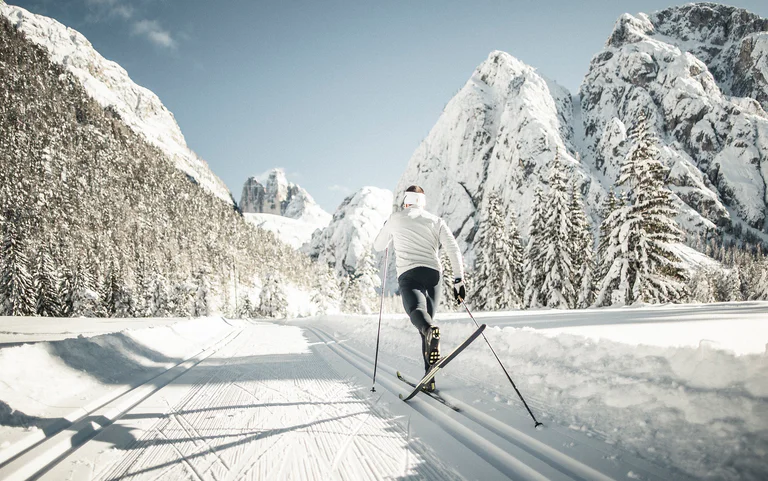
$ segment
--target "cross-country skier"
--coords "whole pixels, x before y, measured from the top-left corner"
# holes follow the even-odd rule
[[[382,251],[393,241],[396,258],[396,268],[400,293],[404,307],[412,323],[421,334],[425,371],[440,358],[440,330],[434,323],[434,316],[439,304],[441,266],[438,253],[440,245],[447,251],[454,274],[454,295],[457,302],[464,301],[466,294],[466,289],[463,281],[464,273],[460,250],[455,238],[445,222],[441,218],[425,211],[426,197],[422,188],[414,185],[407,188],[402,201],[404,209],[391,215],[374,241],[374,249]],[[435,391],[434,378],[424,390]]]

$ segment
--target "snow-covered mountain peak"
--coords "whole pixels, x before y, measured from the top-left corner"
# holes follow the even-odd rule
[[[42,47],[47,51],[52,62],[62,65],[78,79],[88,94],[104,108],[109,108],[115,113],[134,131],[144,136],[146,140],[164,152],[178,168],[193,178],[203,187],[226,202],[233,202],[231,194],[221,179],[211,172],[207,164],[188,148],[183,135],[173,115],[153,92],[134,83],[124,69],[119,65],[102,57],[82,34],[50,18],[32,13],[20,7],[0,4],[0,14],[8,18],[15,27],[24,33],[27,39]]]
[[[586,149],[584,156],[611,183],[616,179],[623,152],[619,145],[622,135],[617,120],[629,129],[635,124],[640,113],[649,114],[651,127],[659,141],[663,161],[670,168],[669,185],[681,201],[682,220],[688,230],[712,229],[720,225],[741,235],[745,228],[752,237],[764,237],[766,210],[764,160],[767,156],[768,117],[764,110],[768,103],[768,66],[761,60],[768,51],[767,21],[742,9],[712,4],[690,4],[647,15],[623,15],[617,22],[604,50],[594,57],[580,90]]]
[[[283,216],[299,220],[313,225],[319,228],[327,226],[332,216],[321,208],[307,191],[296,184],[289,182],[283,169],[276,168],[271,170],[265,176],[254,176],[249,178],[244,186],[240,204],[241,210],[245,213],[262,213]]]
[[[315,232],[308,250],[311,257],[330,266],[340,276],[349,276],[355,274],[365,256],[372,252],[373,241],[392,212],[393,194],[388,190],[370,186],[362,188],[346,198],[337,209],[330,224],[324,230]]]
[[[584,180],[590,177],[580,166],[573,144],[573,101],[570,93],[564,88],[538,74],[536,70],[507,53],[494,51],[476,69],[466,84],[450,101],[427,137],[414,153],[396,188],[395,199],[399,200],[405,189],[412,184],[421,185],[426,191],[429,210],[444,218],[465,252],[470,253],[480,216],[490,193],[501,195],[506,212],[515,212],[522,218],[520,225],[526,234],[535,188],[543,184],[549,164],[558,152],[564,163],[575,169],[576,176]],[[589,184],[599,190],[599,182]]]

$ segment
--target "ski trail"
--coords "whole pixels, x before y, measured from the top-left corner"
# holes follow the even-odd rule
[[[299,327],[260,324],[246,328],[238,339],[125,414],[96,437],[43,474],[40,479],[150,480],[157,479],[230,480],[344,480],[409,479],[458,480],[463,478],[434,458],[434,454],[411,437],[410,426],[395,418],[349,378],[342,375],[317,352],[319,348],[311,348]]]
[[[606,481],[617,478],[615,468],[603,472],[567,454],[558,446],[566,446],[571,440],[567,433],[561,433],[555,428],[547,428],[547,432],[531,430],[526,432],[500,421],[452,396],[443,393],[444,398],[461,409],[459,413],[449,411],[438,403],[425,397],[413,399],[419,404],[412,404],[413,408],[432,419],[449,433],[461,440],[472,450],[514,479],[527,479],[537,476],[527,468],[544,473],[551,469],[546,476],[552,479],[584,479]],[[364,372],[372,369],[373,359],[331,336],[319,328],[309,328],[327,342],[329,348]],[[409,388],[399,380],[393,382],[389,380],[395,378],[396,370],[379,361],[379,372],[383,374],[379,379],[380,385],[396,392],[405,392]],[[623,458],[622,461],[631,465],[634,475],[640,474],[642,479],[653,480],[667,479],[655,467],[644,463]],[[494,452],[499,440],[505,444],[509,453],[514,453],[515,460],[506,459],[506,453]],[[599,459],[611,459],[609,454],[597,453]],[[481,433],[482,437],[474,437],[471,433]],[[494,439],[498,441],[488,446],[488,441]],[[528,466],[520,466],[518,461],[523,461]],[[461,426],[456,425],[456,420],[460,421]],[[463,428],[469,428],[470,432],[466,432]]]

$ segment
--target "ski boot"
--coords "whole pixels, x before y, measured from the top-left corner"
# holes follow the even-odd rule
[[[438,326],[428,326],[424,335],[425,335],[425,345],[427,350],[425,353],[425,357],[430,366],[439,361],[440,357],[440,331]]]

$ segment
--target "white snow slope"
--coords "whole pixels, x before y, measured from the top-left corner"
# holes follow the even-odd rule
[[[110,107],[115,110],[130,128],[165,153],[175,166],[193,178],[203,187],[217,197],[229,203],[234,203],[228,188],[209,168],[206,162],[189,149],[182,133],[172,114],[153,92],[134,83],[120,65],[101,56],[83,35],[51,18],[31,13],[22,8],[10,5],[0,4],[0,14],[8,18],[13,25],[25,34],[27,39],[44,48],[48,53],[52,62],[62,65],[77,78],[90,96],[104,108]]]
[[[0,478],[5,479],[159,479],[516,479],[762,480],[768,473],[764,460],[768,446],[768,303],[731,303],[710,305],[479,314],[478,320],[489,324],[486,334],[543,428],[538,431],[481,337],[439,375],[437,382],[443,397],[461,409],[456,413],[422,394],[405,404],[396,397],[408,388],[394,377],[396,367],[413,379],[420,371],[419,337],[404,315],[384,317],[375,393],[370,391],[377,319],[373,317],[324,317],[277,324],[209,319],[93,337],[0,348]],[[457,343],[474,328],[468,317],[453,314],[442,317],[444,350]],[[175,365],[201,344],[211,347],[188,362]],[[135,366],[151,366],[154,375],[171,365],[173,369],[148,381],[148,370]],[[84,407],[64,419],[58,406]],[[28,450],[8,463],[23,443]]]
[[[311,242],[307,247],[307,251],[312,258],[327,264],[340,276],[348,276],[354,274],[365,254],[372,251],[373,241],[392,212],[393,197],[391,191],[374,187],[365,187],[347,197],[337,209],[328,227],[313,234]]]
[[[260,228],[272,232],[282,241],[295,249],[299,249],[303,246],[309,243],[314,232],[323,227],[316,224],[307,222],[300,220],[273,214],[261,213],[243,213],[243,217],[247,222],[251,223]]]

